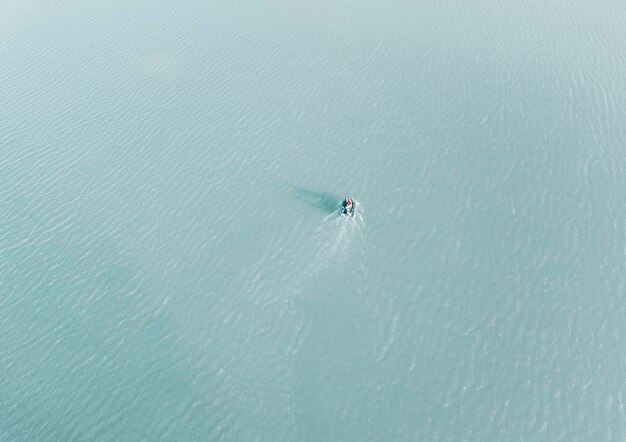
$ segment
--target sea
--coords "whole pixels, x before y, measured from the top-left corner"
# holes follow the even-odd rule
[[[622,0],[405,0],[117,1],[0,0],[0,441],[596,441],[626,441],[626,3]],[[355,218],[340,216],[339,207],[347,195],[359,202]]]

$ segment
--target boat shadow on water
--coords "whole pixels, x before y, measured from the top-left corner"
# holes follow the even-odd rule
[[[295,192],[299,195],[299,199],[325,213],[330,214],[338,210],[341,206],[342,197],[333,193],[308,189],[300,186],[292,186]]]

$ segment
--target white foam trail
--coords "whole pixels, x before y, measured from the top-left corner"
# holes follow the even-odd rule
[[[357,201],[357,211],[354,218],[347,216],[340,216],[341,209],[338,210],[324,217],[321,224],[316,230],[312,243],[317,244],[317,250],[314,257],[309,264],[301,273],[301,277],[296,280],[293,285],[292,294],[296,294],[300,292],[316,277],[331,265],[343,262],[349,258],[350,252],[354,246],[354,239],[363,237],[362,233],[363,221],[362,210]]]

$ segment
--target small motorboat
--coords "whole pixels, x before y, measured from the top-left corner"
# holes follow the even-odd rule
[[[343,209],[342,213],[343,215],[347,215],[351,217],[354,217],[356,212],[356,203],[352,198],[348,196],[344,200],[342,204]]]

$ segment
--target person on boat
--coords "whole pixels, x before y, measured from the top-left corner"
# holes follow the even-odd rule
[[[354,206],[353,207],[353,202],[351,198],[348,195],[343,202],[343,213],[352,215]]]

